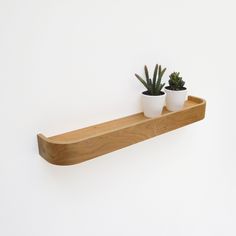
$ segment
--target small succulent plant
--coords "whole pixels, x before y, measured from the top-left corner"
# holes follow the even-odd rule
[[[169,84],[168,89],[177,91],[181,90],[185,90],[186,88],[184,86],[185,82],[182,79],[182,77],[180,77],[180,72],[174,72],[168,77],[170,78],[168,82]]]
[[[166,70],[166,68],[162,69],[161,65],[158,65],[158,63],[155,67],[153,76],[152,80],[149,76],[149,73],[146,64],[144,68],[146,80],[145,78],[145,80],[140,76],[137,74],[134,75],[138,78],[137,79],[144,85],[144,87],[148,90],[144,92],[144,94],[149,95],[153,95],[155,96],[160,95],[164,92],[161,91],[165,84],[166,83],[161,83],[162,78]]]

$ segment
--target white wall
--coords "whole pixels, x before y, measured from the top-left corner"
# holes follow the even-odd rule
[[[204,0],[193,1],[121,0],[88,0],[84,1],[68,0],[0,0],[0,95],[1,127],[0,202],[0,236],[66,236],[70,235],[93,236],[157,236],[199,236],[236,235],[236,159],[235,142],[236,138],[235,91],[236,82],[235,73],[236,36],[235,29],[235,1],[226,0],[222,1]],[[156,62],[168,67],[167,81],[169,73],[176,70],[181,72],[192,95],[203,97],[207,100],[207,114],[205,120],[90,161],[77,165],[66,167],[52,166],[38,155],[36,133],[41,132],[48,136],[128,115],[140,111],[139,96],[143,88],[134,77],[134,73],[143,73],[143,65],[146,64],[153,68]]]

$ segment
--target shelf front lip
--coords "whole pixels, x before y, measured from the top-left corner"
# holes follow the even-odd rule
[[[123,126],[120,128],[114,129],[111,131],[102,132],[98,134],[89,136],[90,137],[83,138],[73,141],[55,141],[50,139],[50,136],[49,138],[45,136],[41,133],[40,132],[37,136],[42,139],[46,142],[53,144],[75,144],[82,141],[88,140],[92,138],[98,137],[109,133],[117,131],[133,126],[144,123],[148,121],[155,120],[159,119],[161,117],[165,117],[172,116],[177,113],[182,112],[186,110],[188,110],[192,108],[197,108],[195,107],[206,105],[206,100],[204,99],[193,96],[188,96],[188,99],[194,99],[199,101],[199,103],[189,108],[183,108],[182,110],[174,112],[171,112],[167,113],[155,118],[148,118],[145,120],[140,121],[136,122],[131,125],[127,125]],[[134,115],[142,114],[141,113],[143,112],[135,114]],[[204,115],[205,117],[205,112],[204,111]],[[203,120],[204,118],[204,117],[202,118]]]
[[[205,113],[206,101],[200,98],[189,96],[188,100],[195,102],[196,104],[176,112],[171,112],[156,118],[151,118],[143,120],[105,132],[72,141],[55,141],[48,138],[41,134],[37,135],[38,140],[39,154],[51,164],[60,165],[71,165],[80,163],[97,157],[105,154],[134,144],[145,140],[162,134],[204,119]],[[118,144],[114,143],[115,147],[111,147],[110,137],[114,138],[117,133],[118,136],[118,142],[123,142]],[[137,135],[136,130],[139,130],[139,128],[143,129],[137,134],[141,137],[129,140],[130,136],[126,137],[127,133],[129,135],[134,131],[134,136]],[[174,126],[171,121],[174,117],[182,119],[184,115],[187,118],[183,121],[178,121]],[[146,132],[147,125],[151,125],[151,132],[150,129]],[[155,131],[156,124],[158,123],[159,130]],[[167,125],[162,123],[168,121]],[[94,150],[94,144],[96,144],[96,148]],[[123,141],[123,135],[125,140]],[[97,142],[94,140],[100,140]]]

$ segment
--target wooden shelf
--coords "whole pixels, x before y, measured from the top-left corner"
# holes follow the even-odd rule
[[[136,114],[89,127],[46,138],[43,134],[38,134],[38,143],[40,155],[50,163],[58,165],[70,165],[79,163],[99,156],[122,148],[150,138],[167,132],[203,119],[205,115],[205,111],[206,103],[203,99],[191,96],[189,96],[183,109],[177,112],[169,112],[164,108],[162,115],[156,118],[147,118],[141,113]]]

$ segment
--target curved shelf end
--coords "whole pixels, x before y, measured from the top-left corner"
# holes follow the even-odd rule
[[[50,140],[51,139],[46,137],[42,134],[40,132],[37,136],[39,153],[45,160],[52,164],[57,165],[69,165],[65,160],[64,158],[61,158],[60,151],[61,150],[65,148],[65,144],[64,144]]]

